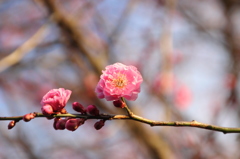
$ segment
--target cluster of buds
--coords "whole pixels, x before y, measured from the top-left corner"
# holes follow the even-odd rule
[[[80,126],[84,124],[87,119],[83,118],[73,118],[71,117],[63,118],[55,117],[53,125],[54,129],[58,130],[62,130],[66,129],[70,131],[74,131]],[[99,111],[97,107],[94,105],[90,105],[86,108],[81,104],[77,102],[72,103],[72,105],[73,110],[74,110],[81,114],[88,115],[97,116],[99,115]],[[97,130],[101,129],[104,125],[105,120],[101,120],[97,122],[96,122],[94,126],[96,130]]]
[[[62,130],[66,129],[70,131],[74,131],[80,126],[84,124],[85,120],[86,119],[80,118],[64,118],[66,119],[60,118],[56,118],[55,117],[53,126],[55,130]]]
[[[23,121],[28,122],[36,117],[36,113],[29,113],[25,115],[22,117],[22,119]],[[16,124],[19,120],[18,118],[18,120],[14,120],[10,121],[10,123],[8,125],[8,129],[12,129]]]
[[[62,88],[58,88],[60,89],[53,89],[48,92],[43,98],[41,102],[42,106],[41,111],[42,109],[42,114],[46,116],[48,120],[49,119],[54,119],[54,121],[53,126],[55,130],[62,130],[66,129],[70,131],[75,131],[79,126],[83,125],[88,118],[88,116],[100,116],[98,108],[94,105],[88,105],[86,108],[81,104],[77,102],[72,103],[72,108],[81,115],[85,116],[81,118],[75,117],[66,117],[64,118],[60,117],[56,117],[56,115],[61,114],[67,114],[67,112],[65,108],[67,102],[70,96],[71,92],[70,90],[66,90]],[[25,115],[20,119],[17,119],[10,122],[8,126],[8,129],[12,129],[16,124],[18,121],[22,120],[26,122],[28,122],[36,117],[38,113],[29,113]],[[96,122],[94,126],[96,130],[100,129],[104,126],[105,120],[101,120]]]

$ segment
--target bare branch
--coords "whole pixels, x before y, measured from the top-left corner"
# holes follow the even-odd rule
[[[188,121],[158,121],[147,119],[137,115],[133,114],[128,108],[127,110],[131,112],[130,115],[117,115],[101,114],[97,116],[90,115],[86,114],[73,114],[69,113],[65,114],[57,114],[50,116],[42,115],[44,114],[35,112],[36,116],[34,117],[66,117],[75,118],[94,119],[114,120],[132,120],[147,124],[151,126],[165,126],[184,127],[193,127],[215,131],[222,132],[225,134],[230,133],[240,133],[240,128],[223,127],[209,124],[207,124],[195,121],[196,120]],[[24,116],[14,116],[12,117],[0,117],[0,120],[13,120],[18,121],[22,120]]]
[[[7,69],[13,65],[18,63],[24,56],[36,47],[43,38],[47,27],[47,23],[46,25],[44,25],[38,30],[36,34],[35,34],[28,40],[22,45],[9,55],[4,58],[0,60],[0,72],[1,72]]]

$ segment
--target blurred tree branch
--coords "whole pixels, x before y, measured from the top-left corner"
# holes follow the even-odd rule
[[[9,55],[0,60],[0,73],[5,70],[12,66],[13,65],[17,64],[25,55],[35,48],[44,37],[45,35],[46,29],[47,31],[48,24],[45,24],[38,30],[36,34],[35,34],[28,40],[22,45]]]
[[[68,40],[70,40],[70,44],[72,44],[72,46],[77,47],[81,53],[85,55],[93,67],[98,73],[101,72],[102,69],[106,62],[105,61],[102,57],[103,56],[100,56],[97,58],[92,55],[87,49],[84,45],[84,38],[80,31],[79,32],[79,28],[76,23],[76,20],[71,17],[70,15],[66,16],[67,14],[62,11],[57,7],[60,7],[56,5],[54,1],[47,1],[48,0],[44,1],[44,3],[46,6],[50,14],[52,14],[52,16],[55,22],[58,23],[59,26],[63,32],[64,34],[68,36]]]

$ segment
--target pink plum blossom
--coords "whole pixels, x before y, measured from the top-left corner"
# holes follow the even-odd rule
[[[49,115],[54,113],[55,112],[61,112],[61,110],[65,107],[67,102],[69,99],[72,92],[73,91],[67,90],[63,89],[65,88],[60,88],[58,89],[54,89],[50,90],[47,94],[43,96],[41,103],[42,107],[42,110],[43,114],[47,114]]]
[[[136,100],[140,91],[140,86],[143,80],[141,75],[137,68],[133,66],[127,66],[123,64],[119,63],[115,63],[115,64],[107,66],[104,71],[101,72],[104,73],[100,76],[100,80],[97,85],[95,91],[97,94],[98,98],[105,98],[109,101],[113,101],[117,100],[122,97],[132,101]]]

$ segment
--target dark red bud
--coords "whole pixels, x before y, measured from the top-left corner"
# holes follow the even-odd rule
[[[78,127],[84,123],[85,119],[81,119],[77,118],[79,119],[73,118],[69,119],[68,119],[65,125],[65,128],[70,131],[75,131]]]
[[[94,124],[94,127],[96,130],[100,130],[105,124],[105,120],[101,120],[99,121]]]
[[[91,115],[98,116],[99,115],[99,111],[97,107],[94,105],[89,105],[87,108],[87,112]]]
[[[10,123],[8,125],[8,129],[12,129],[16,124],[16,121],[12,120],[14,121],[10,121]]]
[[[125,103],[121,100],[115,100],[117,101],[113,101],[113,105],[116,107],[120,108],[124,108],[125,107]]]
[[[57,120],[55,125],[54,126],[55,129],[58,130],[64,130],[65,128],[66,123],[68,119],[63,119],[59,118],[61,119]]]
[[[55,120],[54,121],[53,126],[56,131],[57,129],[56,125],[59,120],[61,120],[61,118],[57,117],[53,119]]]
[[[72,108],[76,111],[81,113],[84,114],[86,113],[86,111],[82,104],[78,103],[79,102],[75,102],[73,103],[72,104]]]

